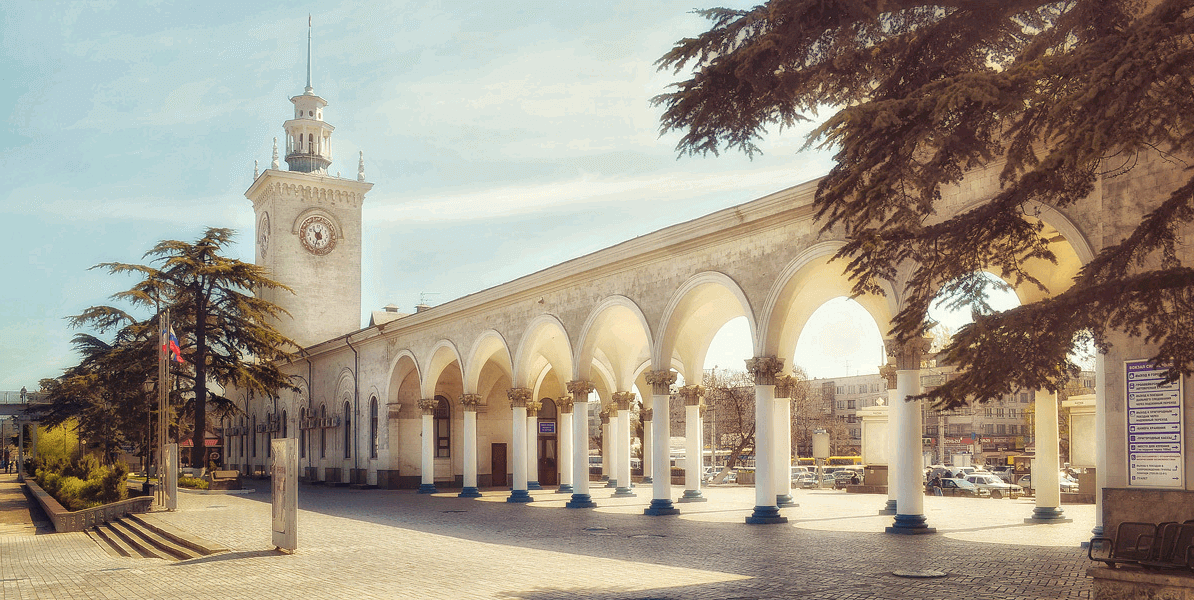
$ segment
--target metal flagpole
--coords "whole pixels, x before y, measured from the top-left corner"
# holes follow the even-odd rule
[[[158,411],[159,415],[157,436],[158,440],[157,453],[157,468],[158,484],[156,488],[156,500],[159,505],[165,505],[164,475],[165,471],[165,446],[167,442],[168,430],[168,416],[167,411],[169,387],[169,364],[167,359],[169,322],[169,308],[160,315],[158,366]]]

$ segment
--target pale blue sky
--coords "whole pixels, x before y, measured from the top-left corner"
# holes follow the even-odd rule
[[[324,117],[334,126],[332,171],[355,175],[357,151],[364,151],[367,179],[376,184],[366,201],[362,300],[365,312],[392,302],[409,311],[423,292],[436,292],[432,304],[456,298],[651,231],[740,203],[821,175],[829,168],[826,154],[798,153],[804,130],[773,133],[762,145],[765,154],[751,162],[739,154],[676,160],[674,135],[658,137],[658,110],[648,100],[676,78],[651,65],[677,40],[707,27],[690,9],[728,3],[658,0],[652,2],[436,3],[232,3],[11,2],[0,16],[0,113],[0,163],[7,184],[0,189],[0,213],[7,231],[0,244],[6,263],[0,294],[0,389],[31,388],[73,362],[65,319],[133,282],[86,269],[102,261],[136,262],[153,243],[163,238],[194,239],[208,226],[232,227],[242,234],[233,255],[252,261],[252,209],[242,193],[251,185],[254,159],[267,169],[273,140],[292,111],[288,98],[303,91],[308,12],[315,22],[313,87],[329,104]]]

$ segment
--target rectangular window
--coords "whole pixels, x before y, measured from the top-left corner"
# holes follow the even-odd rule
[[[856,401],[854,400],[848,400],[847,403],[847,409],[850,410],[855,410],[856,408]]]

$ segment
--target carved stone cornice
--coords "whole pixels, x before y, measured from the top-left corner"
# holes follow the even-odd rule
[[[677,390],[677,394],[683,399],[685,406],[696,406],[700,404],[706,390],[701,385],[686,385],[681,387]]]
[[[588,395],[595,390],[595,386],[591,381],[585,380],[573,380],[566,383],[567,390],[573,395],[573,402],[587,402]]]
[[[615,392],[613,395],[613,402],[619,411],[628,411],[635,398],[635,394],[632,392]]]
[[[641,420],[644,422],[648,422],[652,421],[653,417],[653,409],[649,408],[643,408],[640,412]]]
[[[932,340],[926,336],[907,340],[902,343],[894,339],[885,340],[885,346],[888,357],[895,358],[896,370],[919,370],[923,359],[930,349]]]
[[[527,388],[511,388],[507,390],[507,396],[511,403],[511,408],[525,407],[532,396],[532,391]]]
[[[776,378],[775,383],[776,387],[775,392],[775,398],[791,398],[794,391],[799,381],[796,377],[789,375],[784,375]]]
[[[896,375],[897,369],[894,363],[890,362],[880,368],[879,373],[886,381],[886,389],[891,390],[896,389],[896,385],[897,379]]]
[[[670,370],[658,370],[656,371],[647,371],[645,374],[646,381],[652,386],[653,395],[670,395],[670,386],[677,380],[677,374]]]
[[[556,399],[556,403],[560,414],[569,414],[573,412],[574,406],[574,401],[571,396],[565,395]]]
[[[755,385],[775,385],[776,377],[783,369],[784,360],[773,356],[764,356],[745,360],[746,369],[753,377]]]
[[[463,394],[460,399],[460,402],[466,412],[475,412],[481,401],[481,396],[478,394]]]
[[[434,399],[421,399],[417,402],[422,415],[434,415],[435,410],[438,408],[438,401]]]
[[[528,400],[525,404],[526,409],[528,417],[533,417],[537,416],[538,411],[542,409],[542,402],[537,400]]]

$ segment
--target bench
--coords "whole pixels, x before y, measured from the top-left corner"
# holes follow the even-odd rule
[[[1088,550],[1088,556],[1091,560],[1105,563],[1113,568],[1122,564],[1131,565],[1153,570],[1194,570],[1194,518],[1183,523],[1169,522],[1157,524],[1142,522],[1123,522],[1118,525],[1115,538],[1099,537],[1092,538]]]
[[[210,490],[237,490],[241,489],[241,479],[240,472],[235,470],[214,470],[209,472],[208,477]]]

